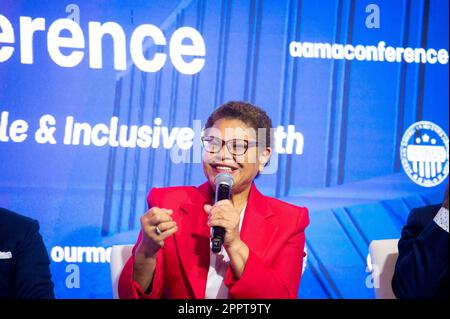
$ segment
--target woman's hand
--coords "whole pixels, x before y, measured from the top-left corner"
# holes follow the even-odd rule
[[[217,202],[214,206],[209,205],[205,205],[204,208],[205,212],[209,214],[208,222],[208,226],[212,227],[219,226],[225,228],[225,236],[223,245],[226,248],[230,247],[239,243],[240,241],[239,225],[240,223],[240,214],[234,206],[230,200],[222,200]]]
[[[245,243],[241,241],[239,229],[240,221],[240,212],[235,208],[230,200],[223,200],[218,202],[213,206],[205,204],[204,209],[209,215],[208,224],[210,227],[219,226],[225,228],[225,236],[223,245],[227,252],[230,259],[231,267],[235,278],[239,279],[242,275],[249,256],[249,248]]]
[[[176,222],[172,218],[172,210],[157,207],[153,207],[140,218],[142,235],[142,239],[136,251],[140,253],[145,253],[146,257],[154,257],[160,248],[164,246],[164,240],[175,233],[178,228]]]
[[[153,207],[140,218],[142,238],[136,250],[134,259],[133,272],[133,279],[140,285],[144,292],[149,293],[151,290],[151,286],[156,265],[156,255],[160,248],[164,246],[164,240],[175,233],[178,229],[176,223],[172,218],[172,210],[155,207]]]

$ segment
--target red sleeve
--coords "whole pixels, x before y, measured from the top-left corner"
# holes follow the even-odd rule
[[[139,237],[133,249],[131,256],[125,265],[120,275],[118,288],[119,298],[124,299],[157,299],[161,298],[164,284],[164,267],[163,248],[157,253],[156,262],[156,266],[153,279],[151,286],[151,293],[146,294],[137,282],[133,280],[133,274],[135,250],[142,238],[142,234],[140,231]],[[156,198],[155,194],[156,190],[154,187],[149,193],[147,200],[150,208],[156,205]]]
[[[297,299],[297,296],[301,278],[304,253],[305,237],[304,230],[309,223],[308,210],[302,209],[299,214],[295,230],[286,243],[284,244],[272,266],[267,265],[255,254],[250,250],[247,262],[242,276],[236,281],[230,267],[227,272],[224,282],[227,287],[232,298],[241,299]]]

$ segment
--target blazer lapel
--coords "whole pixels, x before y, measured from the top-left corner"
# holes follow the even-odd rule
[[[278,225],[274,224],[270,219],[274,214],[268,206],[265,196],[258,191],[254,183],[252,184],[241,230],[241,240],[246,243],[249,248],[261,258],[265,255],[267,249],[270,245],[278,229]]]
[[[202,299],[205,297],[206,282],[210,261],[210,230],[207,224],[207,215],[203,209],[203,205],[211,202],[212,197],[209,184],[205,183],[197,189],[197,194],[193,194],[190,202],[185,203],[180,206],[181,211],[180,215],[179,230],[175,233],[174,237],[181,263],[193,291],[195,298]]]
[[[181,263],[195,297],[199,299],[205,299],[205,294],[206,284],[210,261],[210,229],[207,225],[207,215],[203,209],[203,204],[211,204],[213,195],[208,181],[200,186],[192,196],[190,202],[183,203],[180,207],[182,211],[180,214],[179,229],[174,236],[175,242]],[[250,193],[241,230],[241,238],[253,252],[257,254],[260,258],[264,256],[266,251],[274,237],[278,227],[269,220],[275,214],[268,208],[266,198],[258,191],[253,183]]]

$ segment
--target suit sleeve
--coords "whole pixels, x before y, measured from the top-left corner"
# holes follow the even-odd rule
[[[398,245],[399,255],[396,265],[392,281],[392,285],[393,291],[397,298],[402,299],[424,299],[437,297],[439,284],[448,269],[448,234],[431,219],[424,227],[420,225],[420,218],[418,210],[412,210],[407,222],[402,231],[402,235]]]
[[[27,225],[25,236],[18,246],[15,259],[16,267],[15,278],[13,292],[13,298],[20,299],[54,299],[54,285],[52,281],[49,267],[50,263],[47,251],[42,238],[39,232],[39,225],[37,221],[33,220]]]
[[[295,228],[288,240],[283,246],[278,255],[275,263],[271,266],[266,265],[257,255],[250,250],[247,262],[242,276],[236,281],[230,267],[228,270],[224,282],[227,287],[232,298],[241,299],[297,299],[297,296],[301,277],[304,253],[305,237],[304,231],[309,223],[308,213],[307,209],[301,209]]]
[[[140,231],[139,237],[132,251],[132,255],[125,265],[120,275],[118,288],[119,298],[124,299],[158,299],[162,297],[164,282],[164,263],[163,248],[158,251],[156,259],[156,264],[153,278],[149,292],[145,293],[137,282],[133,280],[133,272],[135,251],[142,239],[142,234]],[[153,188],[148,195],[148,202],[149,208],[156,206],[156,188]]]

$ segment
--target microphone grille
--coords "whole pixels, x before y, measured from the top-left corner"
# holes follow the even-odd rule
[[[229,174],[225,173],[219,173],[215,178],[215,185],[217,186],[221,184],[225,184],[229,186],[230,187],[232,187],[234,183],[233,177]]]

